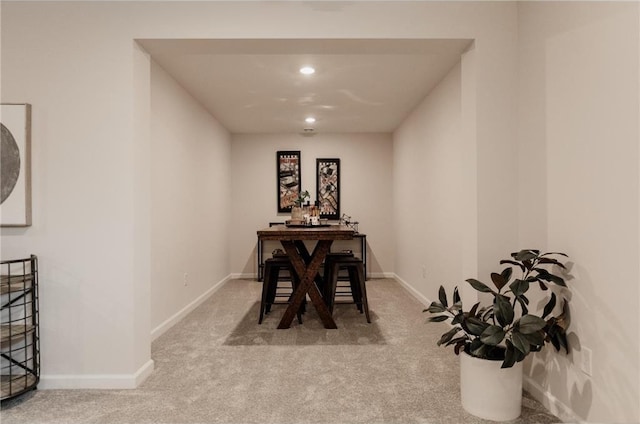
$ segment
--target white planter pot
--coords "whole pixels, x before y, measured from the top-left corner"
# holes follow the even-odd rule
[[[480,418],[497,421],[509,421],[517,418],[521,415],[523,373],[522,362],[517,363],[511,368],[500,369],[502,362],[475,358],[461,351],[460,358],[460,381],[462,406],[468,412]]]

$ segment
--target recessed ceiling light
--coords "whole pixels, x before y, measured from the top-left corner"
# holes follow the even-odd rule
[[[299,72],[305,75],[310,75],[314,73],[315,73],[315,69],[313,67],[309,66],[305,66],[305,67],[300,68]]]
[[[306,119],[305,117],[305,122],[309,124],[312,124],[316,122],[316,119],[313,117],[307,117]]]

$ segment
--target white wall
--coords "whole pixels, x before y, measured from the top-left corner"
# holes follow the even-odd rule
[[[172,322],[171,318],[229,275],[229,233],[231,172],[230,135],[219,123],[157,64],[152,61],[151,76],[151,307],[151,326],[156,336]],[[183,281],[187,272],[187,284]]]
[[[269,222],[280,222],[290,218],[290,214],[277,214],[277,204],[276,151],[281,150],[301,150],[302,189],[309,191],[312,203],[316,198],[316,158],[340,158],[341,214],[345,213],[360,223],[359,231],[367,235],[368,251],[367,263],[369,272],[376,276],[393,271],[394,239],[392,225],[392,144],[390,134],[319,134],[307,138],[299,134],[239,134],[233,136],[231,169],[232,177],[232,205],[233,211],[231,224],[234,229],[234,236],[230,243],[232,272],[251,276],[256,273],[256,230],[266,227]]]
[[[462,38],[475,40],[476,129],[477,159],[477,251],[466,254],[465,263],[477,262],[478,270],[486,271],[516,243],[517,218],[508,207],[516,203],[507,194],[516,192],[509,161],[515,135],[515,89],[516,3],[505,2],[333,2],[321,5],[313,2],[2,2],[2,48],[1,81],[3,102],[28,102],[33,104],[33,226],[26,229],[2,229],[2,257],[17,257],[33,252],[41,256],[43,380],[53,379],[57,387],[65,386],[65,378],[75,387],[93,387],[95,382],[111,387],[128,386],[149,359],[150,326],[145,323],[149,302],[151,235],[144,218],[150,219],[150,176],[149,104],[135,97],[149,90],[138,86],[148,80],[150,62],[136,49],[135,38]],[[377,258],[384,270],[386,254]],[[373,238],[373,230],[362,228]],[[351,213],[358,218],[358,206]]]
[[[570,340],[575,350],[568,356],[555,354],[551,350],[537,356],[527,369],[532,391],[549,391],[548,401],[564,418],[586,420],[590,422],[639,422],[640,365],[639,312],[639,209],[638,122],[639,100],[639,8],[637,3],[561,3],[533,2],[519,4],[520,75],[519,124],[519,176],[521,197],[519,203],[519,240],[521,247],[537,246],[569,254],[573,263]],[[593,374],[590,378],[579,370],[585,347],[593,351]]]
[[[13,6],[2,3],[2,102],[27,102],[32,104],[32,148],[33,226],[21,229],[2,229],[2,258],[14,258],[33,253],[40,257],[41,344],[43,377],[41,387],[131,387],[136,384],[137,376],[149,369],[149,330],[135,313],[147,309],[134,285],[134,253],[142,259],[149,245],[136,244],[137,233],[135,212],[137,186],[134,160],[138,148],[134,134],[134,117],[139,115],[132,101],[136,83],[144,82],[144,78],[134,81],[133,56],[143,68],[145,60],[136,55],[130,37],[120,36],[107,23],[118,20],[118,14],[103,9],[102,19],[81,18],[70,9],[56,5],[43,6],[37,3]]]
[[[393,181],[396,248],[396,275],[426,298],[435,298],[439,285],[444,285],[450,296],[454,286],[459,285],[464,281],[460,260],[463,256],[465,232],[464,207],[466,200],[466,185],[463,158],[465,144],[462,137],[461,96],[461,66],[459,62],[438,85],[408,117],[394,133],[393,146],[394,170]]]

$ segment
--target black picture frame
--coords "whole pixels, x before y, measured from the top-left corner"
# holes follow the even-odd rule
[[[318,158],[316,161],[316,197],[320,211],[320,217],[324,219],[337,220],[340,218],[340,158]]]
[[[299,196],[301,189],[301,164],[300,160],[301,156],[301,151],[277,151],[276,155],[277,165],[277,197],[278,213],[285,213],[290,212],[295,201]]]

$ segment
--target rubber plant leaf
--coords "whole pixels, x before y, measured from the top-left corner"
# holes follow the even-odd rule
[[[496,295],[494,301],[494,310],[495,316],[499,323],[504,326],[510,325],[513,321],[514,317],[514,311],[507,297],[503,295]]]
[[[448,307],[447,297],[446,294],[445,290],[443,286],[440,286],[439,291],[439,299],[442,304],[444,307]]]
[[[506,285],[506,281],[503,275],[501,274],[495,273],[491,273],[491,279],[494,284],[498,290],[499,291]]]
[[[531,314],[527,314],[520,318],[517,324],[517,328],[520,333],[526,334],[530,334],[545,328],[547,322],[541,318]]]
[[[491,325],[484,330],[480,337],[481,341],[487,345],[496,346],[503,341],[505,336],[505,332],[501,326]]]
[[[475,279],[467,279],[466,281],[476,290],[481,292],[492,293],[492,290],[485,284]]]

